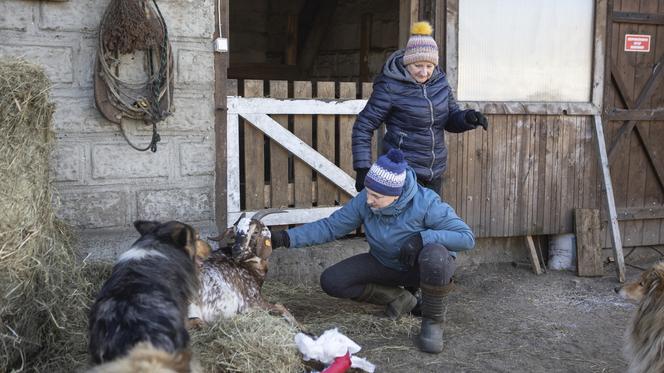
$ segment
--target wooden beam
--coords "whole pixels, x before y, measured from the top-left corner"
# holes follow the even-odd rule
[[[229,61],[229,53],[214,53],[214,91],[215,111],[214,115],[215,147],[215,200],[214,211],[216,226],[220,233],[228,225],[226,220],[228,208],[227,204],[228,200],[227,179],[227,117],[226,113],[227,101],[227,72]],[[229,34],[228,16],[229,12],[229,0],[222,0],[215,2],[215,13],[220,19],[216,23],[215,38],[221,35],[227,37]],[[237,181],[239,179],[239,167],[238,169]]]
[[[617,216],[618,220],[622,221],[635,220],[658,219],[664,219],[664,207],[659,206],[655,207],[642,207],[638,208],[634,207],[624,208],[617,208]]]
[[[609,214],[609,227],[611,234],[611,239],[615,257],[618,282],[625,282],[625,269],[624,258],[620,233],[615,205],[612,183],[610,174],[608,157],[606,151],[606,147],[601,117],[600,115],[594,115],[594,124],[600,164],[601,169],[606,200],[607,210]]]
[[[463,109],[474,109],[480,111],[485,114],[493,114],[506,115],[515,114],[538,115],[594,115],[600,112],[599,108],[592,103],[574,102],[531,102],[509,101],[457,101],[458,105]]]
[[[405,47],[407,42],[410,35],[410,30],[413,23],[418,21],[418,0],[399,0],[399,33],[398,46],[400,49]]]
[[[622,121],[659,121],[664,120],[664,109],[640,109],[630,110],[618,109],[614,109],[607,112],[605,116],[605,120]]]
[[[648,159],[656,174],[660,187],[664,190],[664,158],[659,150],[662,144],[658,143],[651,138],[642,134],[642,127],[644,126],[643,122],[636,125],[636,129],[635,131],[644,149]]]
[[[529,235],[525,237],[526,241],[526,245],[528,252],[533,272],[537,275],[539,275],[543,273],[542,269],[540,265],[539,258],[532,236]]]
[[[313,24],[314,25],[304,43],[300,54],[298,58],[298,65],[301,71],[306,72],[310,72],[312,68],[324,37],[328,31],[337,5],[337,0],[318,0],[319,6]]]
[[[620,23],[650,24],[655,25],[664,25],[664,15],[660,14],[645,13],[629,12],[613,12],[613,21]]]
[[[577,255],[577,274],[580,276],[602,276],[604,272],[602,257],[602,250],[600,240],[600,230],[601,230],[599,213],[599,209],[575,209],[575,228]]]
[[[356,115],[363,109],[367,101],[358,99],[352,100],[328,100],[306,99],[285,99],[260,98],[228,97],[228,110],[229,114],[243,114],[247,113],[260,114],[293,114],[295,115],[304,114]]]

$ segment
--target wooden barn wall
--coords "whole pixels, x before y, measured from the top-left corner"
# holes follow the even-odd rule
[[[573,212],[575,208],[599,208],[602,201],[596,146],[593,135],[593,123],[590,116],[489,115],[489,131],[476,130],[458,134],[446,134],[448,149],[448,169],[445,176],[443,196],[467,222],[479,237],[499,237],[550,234],[573,232]]]
[[[654,208],[664,208],[664,186],[659,181],[655,169],[664,170],[664,155],[661,150],[664,145],[664,121],[639,121],[636,126],[640,134],[635,131],[621,141],[610,159],[610,167],[617,209]],[[610,55],[614,71],[621,75],[628,95],[635,101],[653,73],[656,62],[660,60],[664,54],[664,25],[629,23],[612,23]],[[620,228],[624,247],[664,244],[664,219],[648,219],[647,220],[621,221]],[[664,0],[613,0],[613,8],[614,12],[627,12],[664,15]],[[623,46],[625,34],[646,34],[652,36],[651,53],[626,53]],[[661,75],[654,85],[652,95],[641,104],[641,109],[660,108],[664,107],[664,80]],[[608,84],[605,93],[605,105],[608,109],[615,108],[624,109],[625,105],[621,100],[613,84]],[[605,121],[606,144],[612,144],[624,121]],[[646,155],[645,145],[654,151],[652,160]],[[606,233],[604,246],[610,246],[609,237]]]

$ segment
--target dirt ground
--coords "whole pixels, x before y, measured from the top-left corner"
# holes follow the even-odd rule
[[[293,289],[302,296],[285,302],[284,296],[267,283],[264,291],[269,299],[283,301],[296,318],[317,335],[334,326],[358,343],[363,349],[357,355],[366,358],[377,366],[376,372],[625,372],[626,364],[622,354],[622,343],[626,325],[635,306],[619,297],[613,290],[618,284],[613,266],[606,266],[606,276],[597,278],[582,278],[565,271],[551,271],[539,276],[534,275],[528,267],[516,267],[508,264],[490,264],[458,269],[456,274],[457,290],[447,298],[445,326],[445,348],[441,354],[433,355],[420,352],[413,346],[410,338],[419,331],[419,318],[409,316],[395,322],[380,318],[380,307],[330,298],[317,287],[302,287]],[[635,278],[641,271],[627,266],[627,280]],[[652,263],[639,263],[643,268]]]

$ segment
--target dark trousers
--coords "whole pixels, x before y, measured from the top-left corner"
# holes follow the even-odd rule
[[[442,189],[443,183],[442,185],[443,181],[442,175],[441,177],[435,178],[433,180],[429,181],[419,178],[417,180],[418,184],[419,184],[434,191],[439,194],[442,200],[443,192],[443,187]]]
[[[455,269],[455,259],[444,246],[436,244],[429,244],[423,248],[418,259],[418,263],[408,271],[399,271],[385,267],[369,253],[360,254],[346,259],[327,268],[321,275],[320,280],[321,288],[329,295],[334,297],[354,299],[360,297],[366,284],[371,283],[389,286],[400,286],[418,288],[421,282],[433,286],[441,286],[449,283]]]

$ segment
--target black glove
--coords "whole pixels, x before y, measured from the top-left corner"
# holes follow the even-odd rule
[[[356,174],[355,185],[357,192],[360,192],[363,188],[364,190],[364,181],[369,170],[369,168],[359,168],[355,170]]]
[[[423,242],[420,233],[415,233],[409,237],[400,249],[399,261],[403,264],[409,267],[413,267],[417,261],[420,252],[423,246]]]
[[[488,123],[487,119],[483,114],[478,111],[471,109],[472,110],[468,110],[465,114],[465,120],[468,124],[473,125],[474,125],[476,129],[478,126],[484,127],[482,128],[486,131],[488,128]]]
[[[285,230],[282,230],[278,231],[271,231],[271,238],[272,248],[275,249],[281,247],[286,247],[286,248],[290,247],[290,239],[286,231]]]

